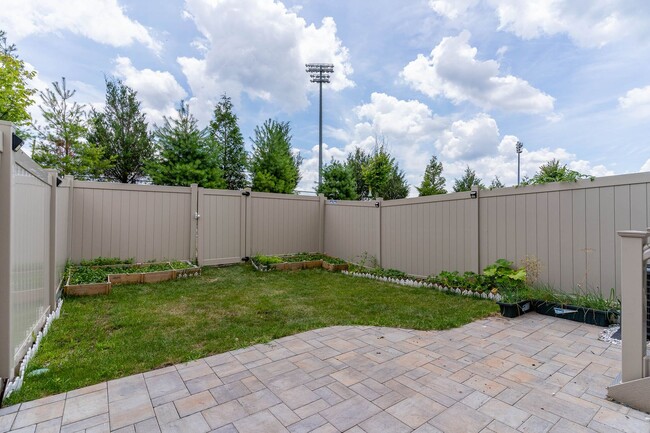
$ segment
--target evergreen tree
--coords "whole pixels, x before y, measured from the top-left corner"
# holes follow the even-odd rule
[[[17,57],[15,44],[8,45],[5,32],[0,29],[0,120],[12,122],[18,126],[26,126],[32,118],[26,109],[35,101],[31,98],[35,94],[36,90],[29,87],[29,80],[35,77],[36,72],[27,70],[24,62]]]
[[[207,131],[198,129],[198,122],[190,112],[187,105],[182,100],[175,119],[164,116],[164,125],[155,128],[154,137],[159,153],[156,159],[147,165],[147,174],[151,177],[153,184],[168,185],[189,186],[194,183],[207,188],[223,188],[225,183],[221,175],[221,171],[216,159],[211,153]]]
[[[437,156],[433,155],[425,170],[424,177],[421,186],[417,188],[420,196],[424,196],[442,194],[446,194],[447,192],[445,188],[445,179],[442,175],[443,166],[441,162],[437,161]]]
[[[322,184],[316,189],[317,193],[323,193],[327,198],[337,200],[357,200],[357,195],[354,180],[350,171],[347,166],[337,161],[334,161],[329,164],[325,165],[322,172],[323,180]]]
[[[250,164],[252,181],[252,187],[253,191],[284,193],[293,193],[300,179],[300,167],[302,159],[299,153],[294,155],[291,150],[290,122],[279,122],[269,119],[261,127],[257,125],[254,131],[255,137],[251,139],[253,143],[253,153]]]
[[[369,190],[363,176],[363,167],[367,165],[370,158],[370,156],[357,146],[353,152],[349,153],[345,164],[350,172],[355,184],[356,197],[360,200],[368,199],[370,196]]]
[[[76,91],[67,89],[64,77],[61,83],[53,82],[54,91],[48,89],[44,92],[39,92],[43,104],[39,106],[46,123],[42,128],[35,125],[38,140],[34,142],[32,150],[32,158],[43,167],[56,169],[60,175],[72,175],[77,178],[86,179],[98,178],[112,163],[110,159],[104,158],[104,150],[100,147],[86,141],[85,137],[87,132],[84,106],[71,101]]]
[[[566,165],[562,165],[559,160],[553,159],[540,166],[540,170],[531,178],[525,177],[520,184],[524,185],[541,184],[556,182],[575,182],[580,179],[594,178],[570,169]]]
[[[118,79],[112,80],[106,79],[106,103],[103,112],[99,112],[93,109],[90,118],[90,129],[88,141],[104,148],[106,157],[113,159],[114,163],[111,167],[105,170],[104,174],[107,179],[124,183],[134,183],[143,177],[145,164],[154,158],[154,146],[149,132],[145,114],[141,112],[140,103],[137,98],[137,93]]]
[[[480,178],[478,178],[474,170],[471,170],[468,165],[462,177],[455,180],[453,188],[455,192],[467,191],[471,190],[472,186],[476,185],[481,189],[485,188]]]
[[[362,170],[364,180],[368,187],[371,198],[382,197],[387,200],[403,198],[408,197],[408,185],[406,182],[404,172],[400,169],[394,158],[390,156],[383,143],[377,145],[374,153]]]
[[[496,174],[490,185],[489,189],[491,190],[493,189],[504,188],[505,186],[501,181],[497,175]]]
[[[223,95],[220,102],[215,107],[213,117],[210,123],[210,134],[216,145],[217,158],[225,181],[225,188],[233,190],[241,189],[247,186],[246,172],[247,166],[247,155],[244,144],[244,140],[237,123],[237,117],[233,112],[233,106],[229,97]]]

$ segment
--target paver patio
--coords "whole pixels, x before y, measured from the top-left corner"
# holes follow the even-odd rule
[[[650,432],[650,416],[606,400],[606,389],[620,369],[620,347],[597,340],[601,328],[530,313],[516,319],[492,317],[449,331],[417,331],[401,329],[352,326],[323,328],[195,361],[104,383],[0,410],[0,432],[40,433],[59,432],[187,432],[191,433],[308,432],[394,433],[471,432]]]

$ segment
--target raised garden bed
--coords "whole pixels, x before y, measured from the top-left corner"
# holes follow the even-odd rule
[[[252,258],[251,263],[258,271],[268,271],[273,269],[280,270],[296,270],[322,268],[331,271],[341,272],[348,269],[348,264],[344,261],[340,259],[317,253],[302,253],[288,256],[267,256],[259,255]]]
[[[85,296],[105,294],[110,293],[112,285],[142,283],[152,283],[199,275],[202,269],[186,261],[174,261],[158,263],[120,263],[93,265],[87,262],[88,266],[69,266],[68,276],[64,291],[65,295],[78,296]],[[103,259],[101,263],[109,260]]]

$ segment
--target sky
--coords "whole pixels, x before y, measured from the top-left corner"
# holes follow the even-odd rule
[[[516,141],[522,141],[521,175],[533,176],[540,165],[554,158],[582,173],[597,176],[650,171],[650,3],[646,0],[320,0],[162,0],[66,0],[64,8],[58,0],[0,0],[0,27],[18,48],[17,55],[38,73],[32,85],[41,91],[65,76],[68,88],[76,89],[75,101],[101,109],[105,96],[105,77],[117,77],[136,90],[151,127],[174,115],[181,99],[186,101],[202,127],[208,125],[215,104],[224,93],[231,97],[249,151],[255,127],[268,119],[291,122],[293,147],[304,157],[298,190],[313,191],[318,177],[318,85],[310,82],[304,63],[333,63],[331,82],[323,86],[323,161],[342,160],[357,146],[371,152],[377,140],[383,141],[406,175],[412,195],[416,195],[426,166],[433,154],[442,162],[448,189],[469,165],[488,185],[496,175],[507,187],[517,183]],[[34,117],[39,119],[39,109],[33,106]]]

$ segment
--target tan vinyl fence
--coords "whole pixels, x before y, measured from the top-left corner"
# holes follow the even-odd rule
[[[620,246],[615,236],[618,230],[643,230],[650,225],[650,173],[639,173],[566,183],[476,191],[476,198],[469,192],[369,203],[326,201],[325,252],[357,262],[361,257],[373,257],[382,267],[399,269],[413,275],[426,276],[445,270],[478,272],[501,257],[521,265],[526,258],[538,262],[540,272],[539,282],[548,284],[559,290],[570,291],[577,290],[596,291],[607,297],[611,289],[620,287]]]
[[[57,291],[68,254],[68,210],[71,179],[67,179],[57,188],[56,173],[45,172],[21,151],[12,151],[13,126],[8,122],[0,121],[0,378],[13,377],[16,367],[33,341],[34,335],[43,324],[47,315],[56,305]]]
[[[519,264],[527,257],[539,261],[540,281],[567,292],[579,288],[598,290],[605,296],[620,284],[620,248],[615,232],[622,230],[643,230],[650,225],[650,173],[614,176],[569,183],[467,192],[389,201],[331,201],[323,198],[241,191],[228,191],[189,187],[172,187],[74,181],[67,177],[57,188],[55,173],[46,173],[21,152],[11,151],[12,124],[0,122],[0,363],[0,377],[11,377],[18,360],[30,341],[31,335],[56,301],[57,290],[66,259],[76,261],[103,256],[133,257],[138,261],[182,259],[197,260],[202,266],[235,263],[256,254],[284,254],[302,252],[322,252],[352,261],[399,269],[413,275],[426,276],[445,270],[478,272],[501,257]]]

